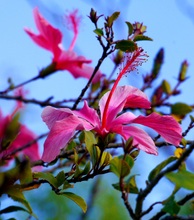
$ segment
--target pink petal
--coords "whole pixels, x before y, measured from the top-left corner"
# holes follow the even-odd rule
[[[52,127],[50,132],[44,144],[44,150],[42,158],[43,161],[48,162],[49,162],[55,159],[59,154],[61,149],[65,148],[67,144],[74,135],[75,131],[78,130],[83,130],[83,129],[87,130],[86,128],[88,124],[88,122],[84,121],[76,116],[75,115],[71,115],[59,121],[56,121],[54,125]]]
[[[150,103],[148,100],[148,99],[144,93],[138,89],[134,87],[130,86],[118,86],[114,92],[110,102],[107,115],[108,115],[107,120],[107,122],[109,122],[113,120],[117,115],[118,113],[122,111],[124,107],[137,108],[150,108]],[[107,92],[101,99],[99,102],[99,104],[101,115],[103,115],[104,109],[106,103],[110,92]]]
[[[47,125],[49,129],[51,129],[56,121],[59,121],[73,114],[73,113],[70,109],[66,108],[63,108],[57,109],[50,106],[45,107],[42,113],[41,116],[43,120]]]
[[[178,146],[179,145],[182,138],[182,131],[180,126],[178,122],[171,116],[162,116],[156,113],[153,113],[148,116],[140,116],[133,120],[133,123],[136,123],[144,125],[149,127],[153,129],[159,133],[167,142],[176,145],[174,146]]]
[[[88,123],[92,125],[93,128],[98,127],[100,127],[100,121],[99,117],[95,109],[89,107],[86,101],[84,101],[84,105],[83,108],[78,111],[74,111],[74,115],[75,113],[79,118],[83,119],[88,122]],[[91,130],[91,127],[89,127],[89,130]],[[86,128],[86,125],[85,126]]]
[[[40,13],[39,14],[38,8],[35,8],[34,11],[34,17],[36,25],[40,33],[41,34],[35,34],[30,30],[26,28],[25,29],[26,33],[31,37],[34,42],[45,49],[49,50],[50,51],[54,54],[54,57],[58,57],[59,56],[61,52],[60,45],[62,42],[62,34],[59,30],[55,28],[44,19]]]
[[[123,126],[123,129],[121,134],[126,140],[130,138],[131,137],[133,137],[133,145],[137,145],[137,148],[146,152],[147,153],[156,155],[158,154],[157,149],[152,139],[146,132],[139,128],[134,126]]]

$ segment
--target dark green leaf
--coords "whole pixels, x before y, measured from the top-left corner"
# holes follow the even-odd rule
[[[172,105],[171,109],[171,113],[175,115],[181,115],[183,116],[187,114],[188,113],[192,112],[192,107],[184,103],[178,102],[179,103],[174,103],[176,104]]]
[[[190,190],[194,190],[194,186],[193,182],[194,178],[194,174],[185,170],[181,170],[175,173],[172,172],[165,175],[167,178],[177,186],[180,187]]]
[[[88,161],[85,166],[83,170],[82,175],[85,175],[89,173],[90,169],[90,161]]]
[[[132,52],[136,50],[137,48],[137,44],[134,42],[130,40],[122,40],[117,43],[116,44],[116,49],[120,49],[121,51],[128,52]]]
[[[152,181],[157,175],[160,171],[170,163],[176,160],[177,158],[173,156],[169,157],[169,158],[165,160],[154,168],[150,173],[148,179],[150,181]]]
[[[22,207],[16,206],[8,206],[10,207],[5,208],[1,210],[0,209],[0,214],[4,214],[7,213],[19,211],[24,211],[29,213],[27,210]]]
[[[103,36],[104,34],[102,29],[97,28],[97,29],[94,30],[94,34],[95,33],[99,36]]]
[[[65,192],[59,195],[62,195],[70,199],[76,203],[83,211],[85,213],[87,209],[87,205],[83,198],[73,193],[69,192]]]
[[[152,71],[152,75],[153,79],[156,79],[158,76],[160,72],[160,70],[164,60],[164,50],[162,47],[157,54],[154,60],[154,63]]]
[[[58,186],[58,182],[56,178],[50,173],[36,172],[38,173],[34,173],[34,178],[42,179],[48,181],[53,187],[58,188],[59,184]]]
[[[30,214],[36,216],[33,213],[29,203],[28,202],[25,198],[19,186],[18,185],[14,185],[14,186],[9,188],[6,193],[15,201],[19,202],[25,206]]]
[[[174,199],[174,196],[171,196],[166,202],[165,200],[165,205],[163,209],[161,210],[163,211],[170,214],[170,215],[174,215],[178,214],[179,210],[180,212],[180,207],[176,202]]]
[[[29,160],[24,161],[23,163],[19,164],[20,168],[19,167],[20,171],[19,175],[20,183],[23,184],[27,184],[33,181],[33,177],[32,174],[31,165]]]
[[[127,24],[128,28],[128,36],[130,36],[133,32],[133,25],[129,22],[124,22]]]
[[[153,39],[147,36],[141,35],[137,35],[136,37],[135,35],[134,41],[136,42],[137,41],[141,41],[145,40],[149,41],[153,41]]]
[[[62,171],[58,173],[56,177],[58,187],[62,185],[64,182],[66,178],[64,171]]]

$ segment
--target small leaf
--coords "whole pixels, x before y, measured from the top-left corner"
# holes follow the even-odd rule
[[[162,47],[157,54],[154,60],[154,63],[152,71],[152,75],[153,79],[156,79],[158,76],[160,72],[160,70],[164,60],[164,50]]]
[[[93,133],[89,131],[84,131],[84,134],[86,147],[90,155],[93,167],[95,167],[93,166],[97,163],[100,153],[100,149],[96,146],[94,146],[98,143],[97,142]]]
[[[187,114],[188,113],[192,112],[192,107],[184,103],[179,102],[177,103],[173,105],[172,105],[171,109],[171,113],[177,115],[179,115],[183,116]]]
[[[194,186],[193,182],[194,178],[194,174],[185,170],[181,170],[176,173],[174,173],[172,172],[165,175],[167,178],[177,186],[180,187],[190,190],[194,190]]]
[[[136,42],[137,41],[141,41],[145,40],[149,41],[153,41],[153,39],[147,36],[141,35],[137,35],[136,37],[135,35],[134,41]]]
[[[109,165],[110,161],[112,158],[111,154],[108,152],[103,152],[102,157],[100,163],[101,166],[105,166]]]
[[[5,208],[1,210],[0,209],[0,214],[4,214],[12,212],[20,211],[24,211],[29,213],[27,210],[22,207],[16,206],[10,206],[6,208]]]
[[[126,176],[130,173],[130,168],[127,162],[122,159],[118,158],[119,157],[114,157],[110,162],[110,168],[111,172],[115,173],[117,176],[122,178]]]
[[[124,190],[129,193],[136,194],[140,193],[139,192],[139,191],[136,184],[135,177],[137,175],[132,175],[134,176],[129,177],[129,179],[125,181],[124,182]],[[117,190],[121,191],[120,184],[121,183],[115,183],[117,184],[112,184],[113,187]]]
[[[116,44],[116,49],[120,49],[121,51],[128,52],[132,52],[136,50],[137,48],[137,44],[134,42],[130,40],[122,40],[117,43]]]
[[[60,195],[62,195],[70,199],[76,203],[83,211],[85,213],[87,210],[87,205],[83,198],[73,193],[69,192],[63,192],[65,193],[60,193]]]
[[[2,142],[1,143],[1,148],[4,149],[8,148],[8,147],[13,141],[16,137],[19,131],[20,126],[19,121],[20,114],[16,114],[9,122],[5,129],[5,130]]]
[[[58,187],[62,185],[64,182],[66,178],[64,171],[60,171],[62,172],[59,172],[55,178],[56,178]]]
[[[58,186],[59,186],[56,178],[50,173],[36,172],[38,173],[35,173],[33,174],[34,178],[42,179],[48,181],[53,187],[58,188]]]
[[[114,21],[119,17],[120,13],[121,12],[114,12],[112,15],[107,18],[107,26],[110,27],[112,26]]]
[[[150,173],[148,177],[148,180],[151,181],[153,180],[162,169],[170,163],[176,160],[177,158],[172,156],[170,157],[169,158],[165,160],[154,168]]]
[[[93,31],[93,32],[97,34],[99,36],[104,36],[103,29],[100,29],[98,28]]]
[[[186,76],[188,67],[188,63],[186,60],[182,62],[184,63],[181,64],[181,66],[178,79],[179,79],[180,82],[182,82],[186,80],[188,78]]]
[[[179,210],[180,212],[180,207],[176,202],[174,199],[174,196],[171,196],[166,202],[165,200],[165,205],[163,209],[161,210],[163,211],[167,213],[168,213],[173,216],[174,215],[178,214]]]
[[[88,161],[85,166],[83,170],[82,175],[85,175],[89,173],[90,169],[90,161]]]
[[[126,21],[128,22],[124,22],[127,24],[128,28],[128,36],[130,36],[133,32],[133,26],[130,22]]]
[[[31,208],[29,203],[28,202],[25,198],[21,190],[20,191],[20,187],[18,185],[14,185],[14,186],[9,188],[6,193],[15,201],[19,202],[24,205],[27,209],[29,213],[34,215]]]
[[[171,87],[167,80],[163,80],[162,84],[162,88],[163,92],[169,95],[170,93],[171,95]]]

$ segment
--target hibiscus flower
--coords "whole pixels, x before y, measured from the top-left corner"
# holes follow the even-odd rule
[[[172,116],[162,116],[156,113],[153,113],[147,116],[137,116],[130,112],[122,112],[124,108],[139,108],[150,109],[150,103],[147,97],[143,92],[136,88],[131,86],[117,86],[112,94],[111,98],[108,103],[108,98],[111,92],[107,92],[99,101],[99,108],[100,112],[99,116],[96,110],[88,106],[87,100],[85,101],[82,109],[73,111],[67,108],[57,109],[49,106],[44,109],[42,115],[42,119],[47,125],[50,131],[44,144],[44,150],[42,160],[46,162],[49,162],[55,159],[59,154],[61,149],[67,146],[68,143],[77,131],[83,130],[96,132],[99,136],[104,137],[110,133],[115,133],[121,135],[126,140],[132,137],[133,139],[133,145],[137,148],[151,154],[157,155],[157,149],[151,137],[141,128],[135,125],[136,124],[144,125],[153,129],[161,135],[164,139],[167,142],[177,146],[180,142],[182,137],[180,125],[176,122]]]
[[[33,12],[35,21],[39,34],[35,34],[33,31],[28,28],[25,28],[26,33],[30,36],[33,41],[41,47],[52,52],[53,56],[52,62],[49,69],[47,68],[42,70],[40,73],[43,76],[49,75],[49,74],[58,70],[67,70],[72,74],[74,78],[82,77],[90,79],[94,69],[87,64],[91,63],[92,61],[87,59],[83,56],[79,56],[73,51],[74,47],[78,34],[78,30],[80,22],[80,18],[78,16],[78,11],[76,10],[66,16],[67,22],[68,20],[68,25],[74,33],[74,37],[68,50],[64,50],[62,44],[62,34],[60,30],[52,26],[39,12],[38,8],[35,8]],[[98,71],[95,76],[92,82],[95,83],[100,80],[102,74]]]

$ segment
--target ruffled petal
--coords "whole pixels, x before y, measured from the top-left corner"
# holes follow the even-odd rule
[[[144,125],[149,127],[153,129],[161,135],[167,142],[177,146],[179,145],[182,138],[182,131],[181,127],[177,121],[171,116],[162,116],[156,113],[153,113],[148,116],[140,116],[133,120],[133,123],[136,123]]]
[[[122,132],[121,134],[126,140],[130,138],[131,137],[133,137],[133,145],[137,148],[146,152],[147,153],[156,155],[158,154],[157,149],[152,139],[146,132],[139,128],[134,126],[123,126]]]

